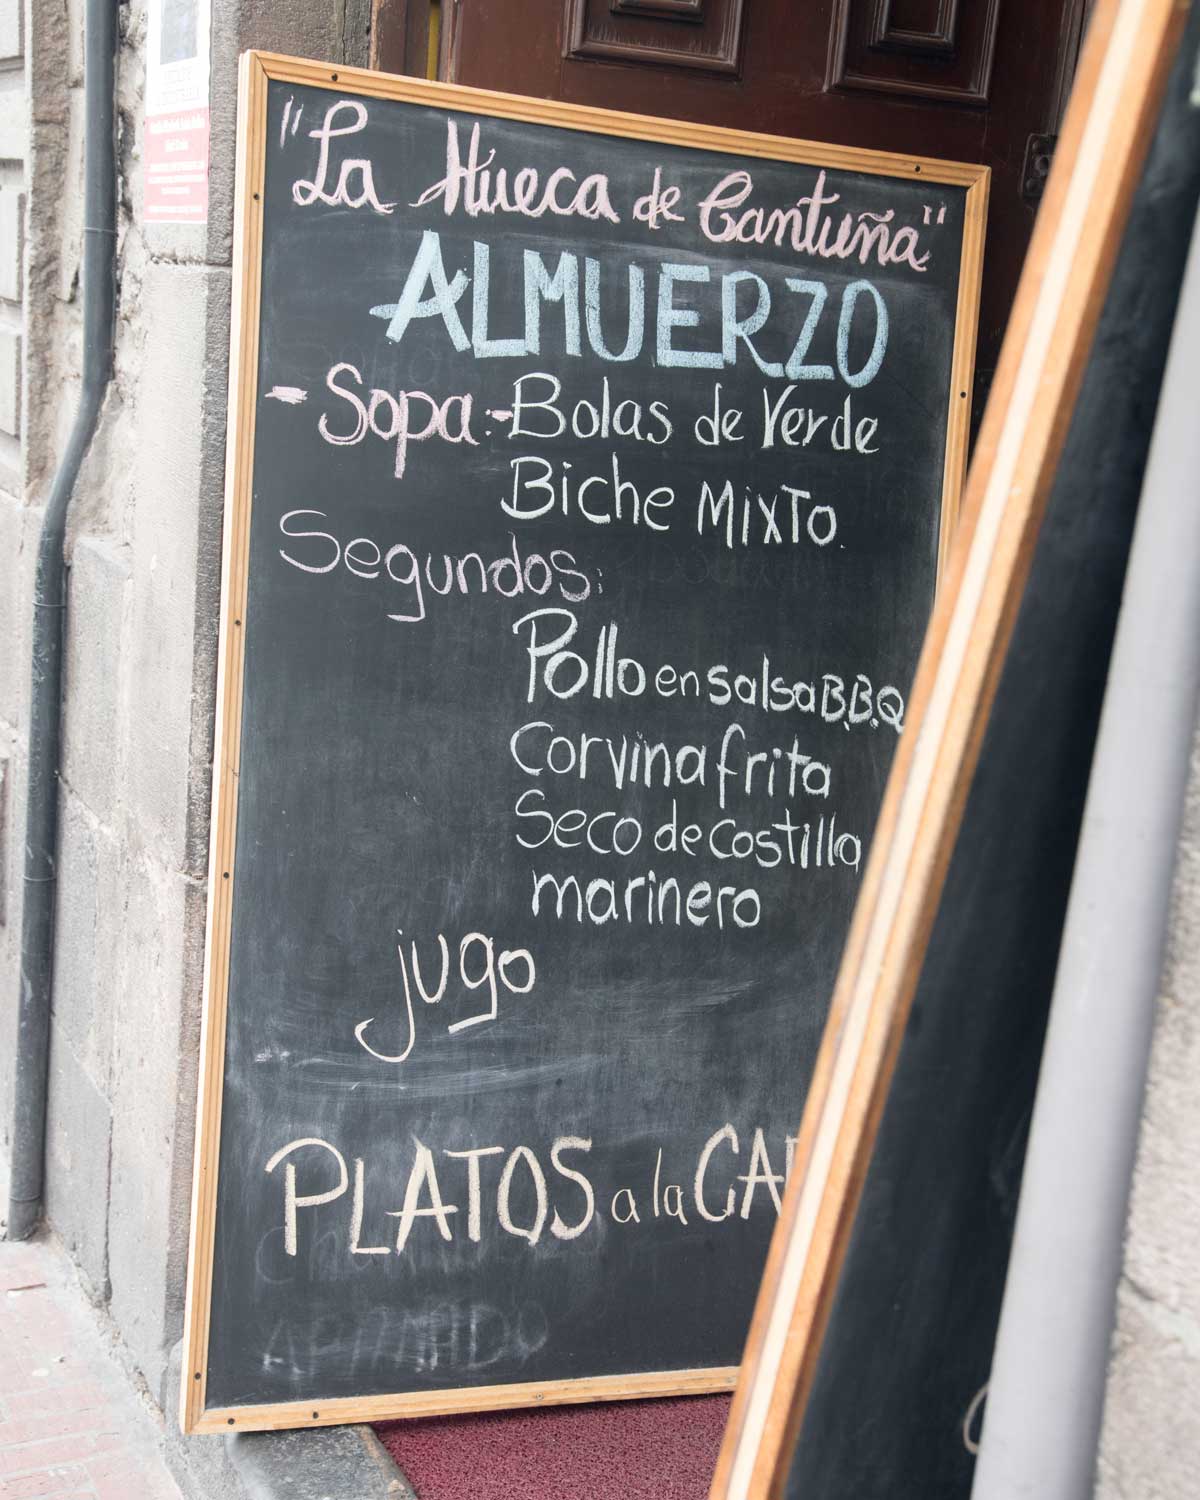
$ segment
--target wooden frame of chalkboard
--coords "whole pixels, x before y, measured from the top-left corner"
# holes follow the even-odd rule
[[[185,1433],[260,1430],[518,1407],[721,1391],[734,1387],[736,1365],[256,1404],[208,1404],[207,1395],[232,922],[249,574],[249,547],[259,370],[268,87],[273,80],[365,99],[380,99],[583,132],[911,181],[953,185],[965,190],[939,520],[938,569],[956,520],[967,451],[970,399],[989,174],[985,167],[762,135],[487,92],[250,51],[241,59],[225,515],[206,959],[194,1180],[181,1393],[181,1423]]]
[[[843,958],[796,1149],[797,1162],[769,1254],[709,1500],[777,1500],[794,1489],[793,1461],[868,1172],[962,819],[1056,472],[1187,7],[1170,0],[1102,0],[1094,12],[968,479],[963,520],[921,653],[906,731],[893,762],[873,847]]]

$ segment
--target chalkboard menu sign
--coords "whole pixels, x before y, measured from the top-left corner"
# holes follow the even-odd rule
[[[243,59],[230,434],[206,1002],[184,1383],[184,1428],[210,1431],[730,1388],[793,1150],[794,1135],[956,502],[964,454],[987,177],[984,169],[621,115],[250,54]]]

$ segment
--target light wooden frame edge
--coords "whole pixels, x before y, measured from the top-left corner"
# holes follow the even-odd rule
[[[1121,233],[1161,98],[1173,49],[1186,17],[1188,0],[1100,0],[1093,17],[1045,199],[1023,274],[967,486],[961,527],[925,643],[850,932],[798,1138],[793,1170],[767,1263],[709,1500],[781,1500],[883,1109],[1044,510],[1121,239]]]
[[[249,50],[240,59],[225,503],[205,968],[179,1420],[184,1433],[249,1431],[569,1403],[728,1391],[736,1384],[738,1367],[670,1371],[210,1409],[205,1404],[222,1105],[242,700],[245,614],[256,413],[267,87],[275,81],[617,136],[899,178],[921,175],[926,181],[966,188],[944,460],[938,559],[939,578],[957,517],[965,466],[990,170],[978,165],[851,148],[548,101]]]
[[[738,1365],[691,1370],[667,1371],[473,1387],[461,1387],[438,1391],[346,1397],[207,1409],[188,1430],[196,1434],[261,1431],[500,1411],[598,1402],[687,1396],[731,1392],[737,1382]]]

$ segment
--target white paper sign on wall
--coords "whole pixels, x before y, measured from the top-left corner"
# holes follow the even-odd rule
[[[208,209],[210,31],[210,0],[150,0],[148,12],[145,145],[144,150],[144,213],[147,224],[205,224]]]

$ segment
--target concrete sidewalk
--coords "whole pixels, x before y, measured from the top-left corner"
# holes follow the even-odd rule
[[[139,1400],[127,1376],[113,1356],[62,1251],[48,1240],[17,1244],[0,1242],[0,1500],[182,1500],[161,1456],[161,1431],[148,1404]]]

